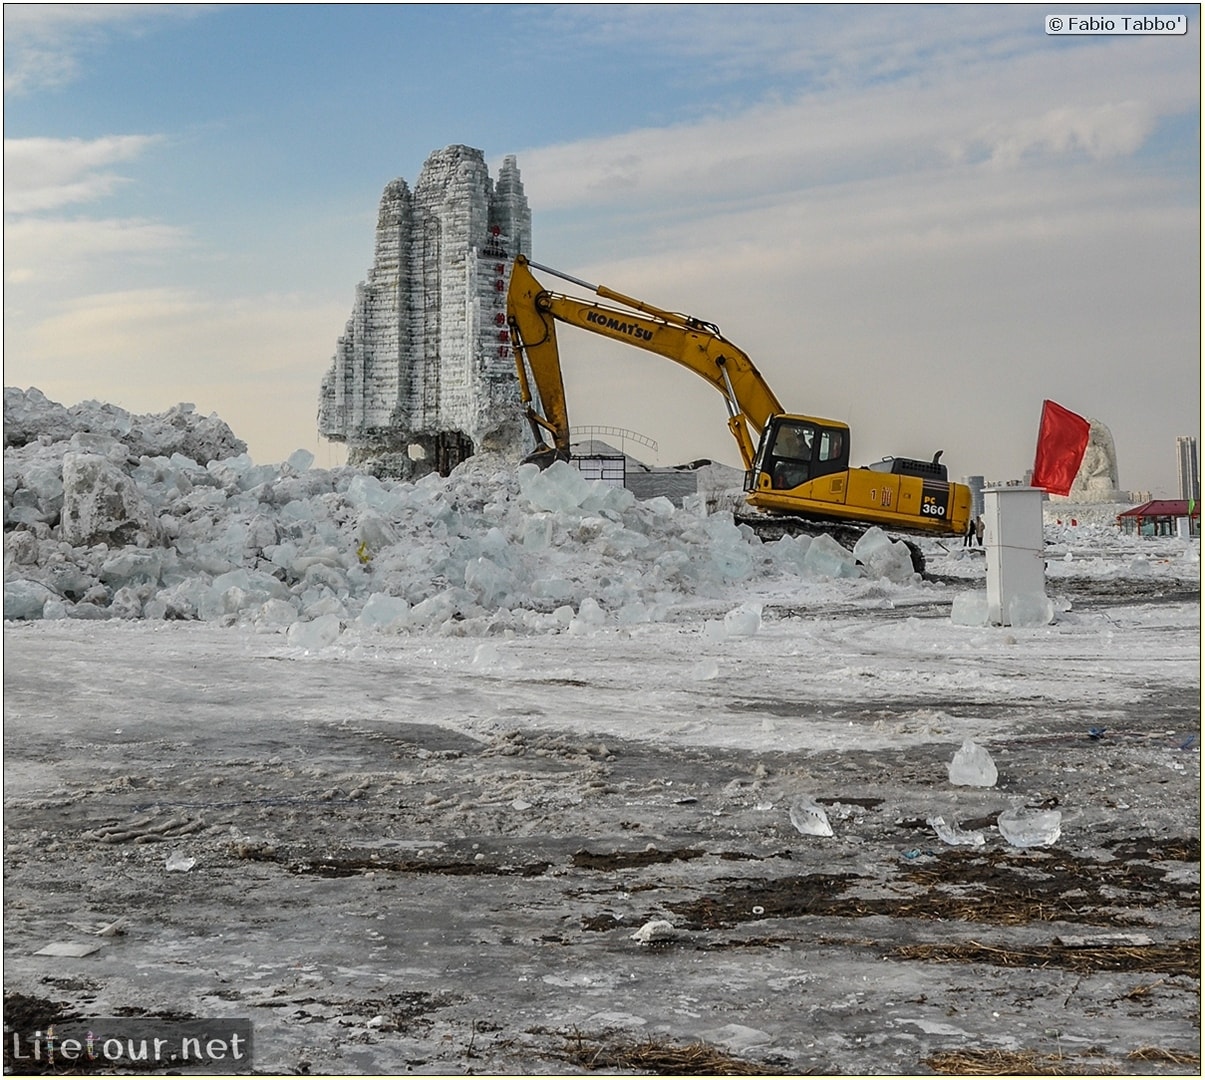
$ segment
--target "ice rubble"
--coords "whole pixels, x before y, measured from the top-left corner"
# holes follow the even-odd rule
[[[954,785],[992,787],[996,784],[998,777],[998,770],[988,751],[971,739],[966,739],[953,757],[948,766],[949,782]]]
[[[686,600],[720,596],[733,584],[751,581],[873,577],[910,585],[915,579],[905,546],[872,529],[856,556],[825,535],[763,543],[725,512],[701,517],[660,498],[639,502],[628,490],[589,480],[563,462],[543,472],[492,455],[476,455],[444,478],[432,474],[416,482],[384,481],[350,468],[315,469],[310,452],[298,451],[280,465],[256,465],[224,422],[183,405],[154,416],[135,416],[111,405],[89,402],[67,409],[34,390],[5,389],[5,618],[196,619],[286,634],[291,645],[314,650],[334,642],[349,625],[382,632],[481,634],[508,632],[590,634],[605,626],[662,620]],[[709,631],[718,638],[756,634],[761,624],[760,606],[739,606]]]

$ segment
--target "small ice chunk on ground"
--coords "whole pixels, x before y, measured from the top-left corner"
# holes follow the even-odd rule
[[[335,643],[341,631],[341,622],[339,616],[334,614],[326,614],[308,622],[294,622],[286,631],[287,643],[291,646],[310,651],[316,651]]]
[[[825,810],[811,797],[802,797],[792,803],[789,813],[791,823],[800,834],[826,837],[830,837],[834,835]]]
[[[955,753],[948,767],[948,771],[950,783],[962,786],[992,787],[997,783],[998,771],[988,751],[968,738]]]
[[[1014,807],[1001,813],[996,822],[1001,835],[1012,846],[1022,848],[1048,846],[1058,840],[1061,834],[1061,812],[1057,810],[1044,811],[1032,810],[1022,807]]]
[[[958,593],[952,601],[950,618],[952,623],[956,625],[975,626],[986,626],[988,622],[988,603],[986,593],[976,592]]]
[[[754,636],[761,627],[763,606],[759,603],[753,602],[746,602],[727,613],[724,617],[723,623],[727,636]]]
[[[707,681],[716,679],[719,674],[719,664],[713,659],[707,659],[696,664],[689,670],[688,674],[691,679],[698,681]]]
[[[954,825],[948,825],[941,816],[927,818],[926,823],[933,828],[937,836],[943,843],[954,846],[971,846],[976,847],[983,846],[986,842],[985,836],[981,831],[967,832]]]
[[[1032,627],[1048,625],[1054,621],[1054,604],[1042,593],[1020,593],[1010,598],[1008,609],[1009,624],[1016,627]]]
[[[616,620],[620,626],[627,626],[658,621],[662,616],[656,607],[650,607],[639,600],[623,604],[616,613]]]
[[[602,627],[606,620],[606,614],[596,600],[591,597],[586,597],[580,602],[578,612],[571,620],[568,627],[568,633],[575,635],[588,634]]]
[[[166,870],[172,872],[189,872],[196,864],[196,859],[191,857],[187,857],[178,851],[174,851],[167,857],[165,865]]]
[[[774,1041],[774,1037],[763,1030],[734,1023],[730,1023],[720,1028],[705,1033],[705,1042],[721,1045],[734,1054],[742,1054],[770,1046]]]
[[[644,945],[674,940],[679,936],[679,932],[674,928],[673,924],[666,920],[652,920],[647,922],[631,935],[631,939]]]
[[[473,653],[472,666],[477,669],[487,671],[508,671],[517,670],[520,666],[520,661],[514,656],[502,650],[494,642],[489,641],[479,644]]]
[[[491,668],[496,666],[500,658],[500,654],[496,645],[491,642],[485,642],[476,647],[471,665],[478,668]]]

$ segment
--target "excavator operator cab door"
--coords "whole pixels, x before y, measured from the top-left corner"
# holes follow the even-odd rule
[[[849,453],[847,431],[844,427],[830,426],[810,419],[784,416],[776,418],[765,427],[747,489],[765,486],[764,477],[768,477],[770,487],[777,489],[791,489],[818,477],[847,470]]]

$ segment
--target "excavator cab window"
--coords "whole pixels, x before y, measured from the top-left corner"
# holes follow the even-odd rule
[[[782,420],[776,426],[763,458],[774,488],[782,489],[796,487],[811,478],[813,471],[812,465],[818,430],[814,425],[798,421]]]
[[[843,455],[845,451],[844,433],[838,430],[822,429],[820,437],[817,459],[822,467],[818,472],[822,474],[832,471],[831,467],[824,467],[834,462],[843,462]]]
[[[772,487],[776,489],[794,488],[810,480],[847,469],[849,451],[846,428],[821,426],[804,420],[784,417],[776,421],[767,431],[753,470],[769,473]]]

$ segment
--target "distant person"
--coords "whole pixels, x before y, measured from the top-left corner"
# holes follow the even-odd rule
[[[976,534],[975,522],[975,518],[973,517],[968,520],[968,524],[965,535],[964,542],[964,547],[969,548],[973,546]]]
[[[983,547],[983,541],[985,528],[984,523],[981,517],[976,517],[975,522],[975,535],[979,547]]]

